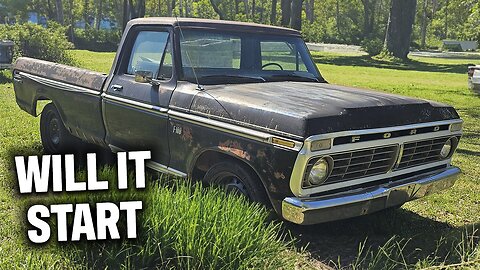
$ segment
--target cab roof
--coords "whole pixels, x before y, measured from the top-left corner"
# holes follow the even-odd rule
[[[220,20],[190,18],[161,17],[150,17],[148,18],[142,18],[134,19],[129,22],[129,26],[144,25],[161,25],[186,28],[209,29],[232,31],[250,32],[257,33],[271,34],[288,35],[299,36],[301,35],[299,31],[288,28],[266,25],[254,23]]]

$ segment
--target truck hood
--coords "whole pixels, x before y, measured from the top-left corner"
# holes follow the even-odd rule
[[[321,83],[287,82],[274,82],[270,83],[260,83],[208,86],[206,90],[196,95],[190,109],[193,113],[198,112],[204,114],[226,118],[272,131],[304,138],[314,135],[340,131],[388,127],[426,122],[438,121],[459,118],[455,110],[450,106],[434,102],[378,92]]]

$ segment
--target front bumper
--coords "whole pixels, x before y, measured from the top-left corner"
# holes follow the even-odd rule
[[[453,166],[447,168],[411,177],[396,182],[373,187],[347,192],[309,198],[288,197],[283,200],[282,205],[282,215],[285,219],[294,223],[305,225],[344,219],[352,217],[364,215],[379,211],[387,208],[400,205],[406,202],[426,196],[452,187],[461,172],[459,168]]]

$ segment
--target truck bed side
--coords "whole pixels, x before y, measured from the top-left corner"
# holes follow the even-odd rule
[[[102,145],[104,144],[105,130],[102,118],[101,101],[102,88],[107,78],[107,75],[100,73],[78,68],[30,58],[19,58],[14,65],[14,86],[17,104],[24,110],[32,115],[37,116],[37,100],[51,100],[54,104],[59,112],[66,127],[72,134],[86,141]]]

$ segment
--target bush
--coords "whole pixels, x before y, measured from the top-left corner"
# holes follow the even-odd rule
[[[315,43],[324,42],[325,38],[324,39],[325,34],[323,30],[324,28],[318,23],[312,23],[314,24],[310,24],[303,27],[302,32],[303,37],[306,42],[311,42]]]
[[[54,62],[73,65],[74,63],[73,57],[68,53],[68,50],[73,48],[73,44],[68,41],[66,35],[66,28],[63,27],[56,23],[49,23],[47,28],[31,23],[25,23],[27,24],[4,25],[0,25],[0,39],[6,39],[11,40],[15,43],[14,48],[14,59],[23,56],[35,58]]]
[[[106,30],[102,29],[98,30],[93,28],[89,28],[85,29],[75,29],[75,36],[74,43],[76,48],[86,50],[104,52],[112,52],[117,50],[121,37],[121,32],[118,30]]]
[[[143,209],[137,217],[137,239],[133,240],[71,243],[62,246],[66,259],[75,261],[89,268],[102,269],[121,269],[126,266],[143,269],[277,269],[288,266],[295,258],[288,250],[289,244],[284,242],[279,223],[270,221],[268,211],[262,206],[250,203],[243,198],[226,194],[223,190],[215,188],[205,188],[198,184],[193,185],[182,181],[148,181],[147,190],[139,191],[134,190],[122,191],[115,190],[117,169],[105,168],[99,172],[98,179],[109,181],[112,191],[83,193],[50,196],[48,195],[30,198],[27,204],[91,203],[108,201],[113,202],[135,200],[143,200]],[[118,226],[121,235],[125,235],[125,217],[121,216]],[[85,179],[85,173],[83,172],[76,179]],[[134,178],[130,177],[130,186],[134,186]],[[57,242],[52,238],[51,243]]]
[[[363,40],[361,44],[362,49],[366,52],[371,56],[375,56],[380,54],[382,52],[384,45],[383,41],[381,39],[377,38],[370,38],[372,39],[367,38]]]

